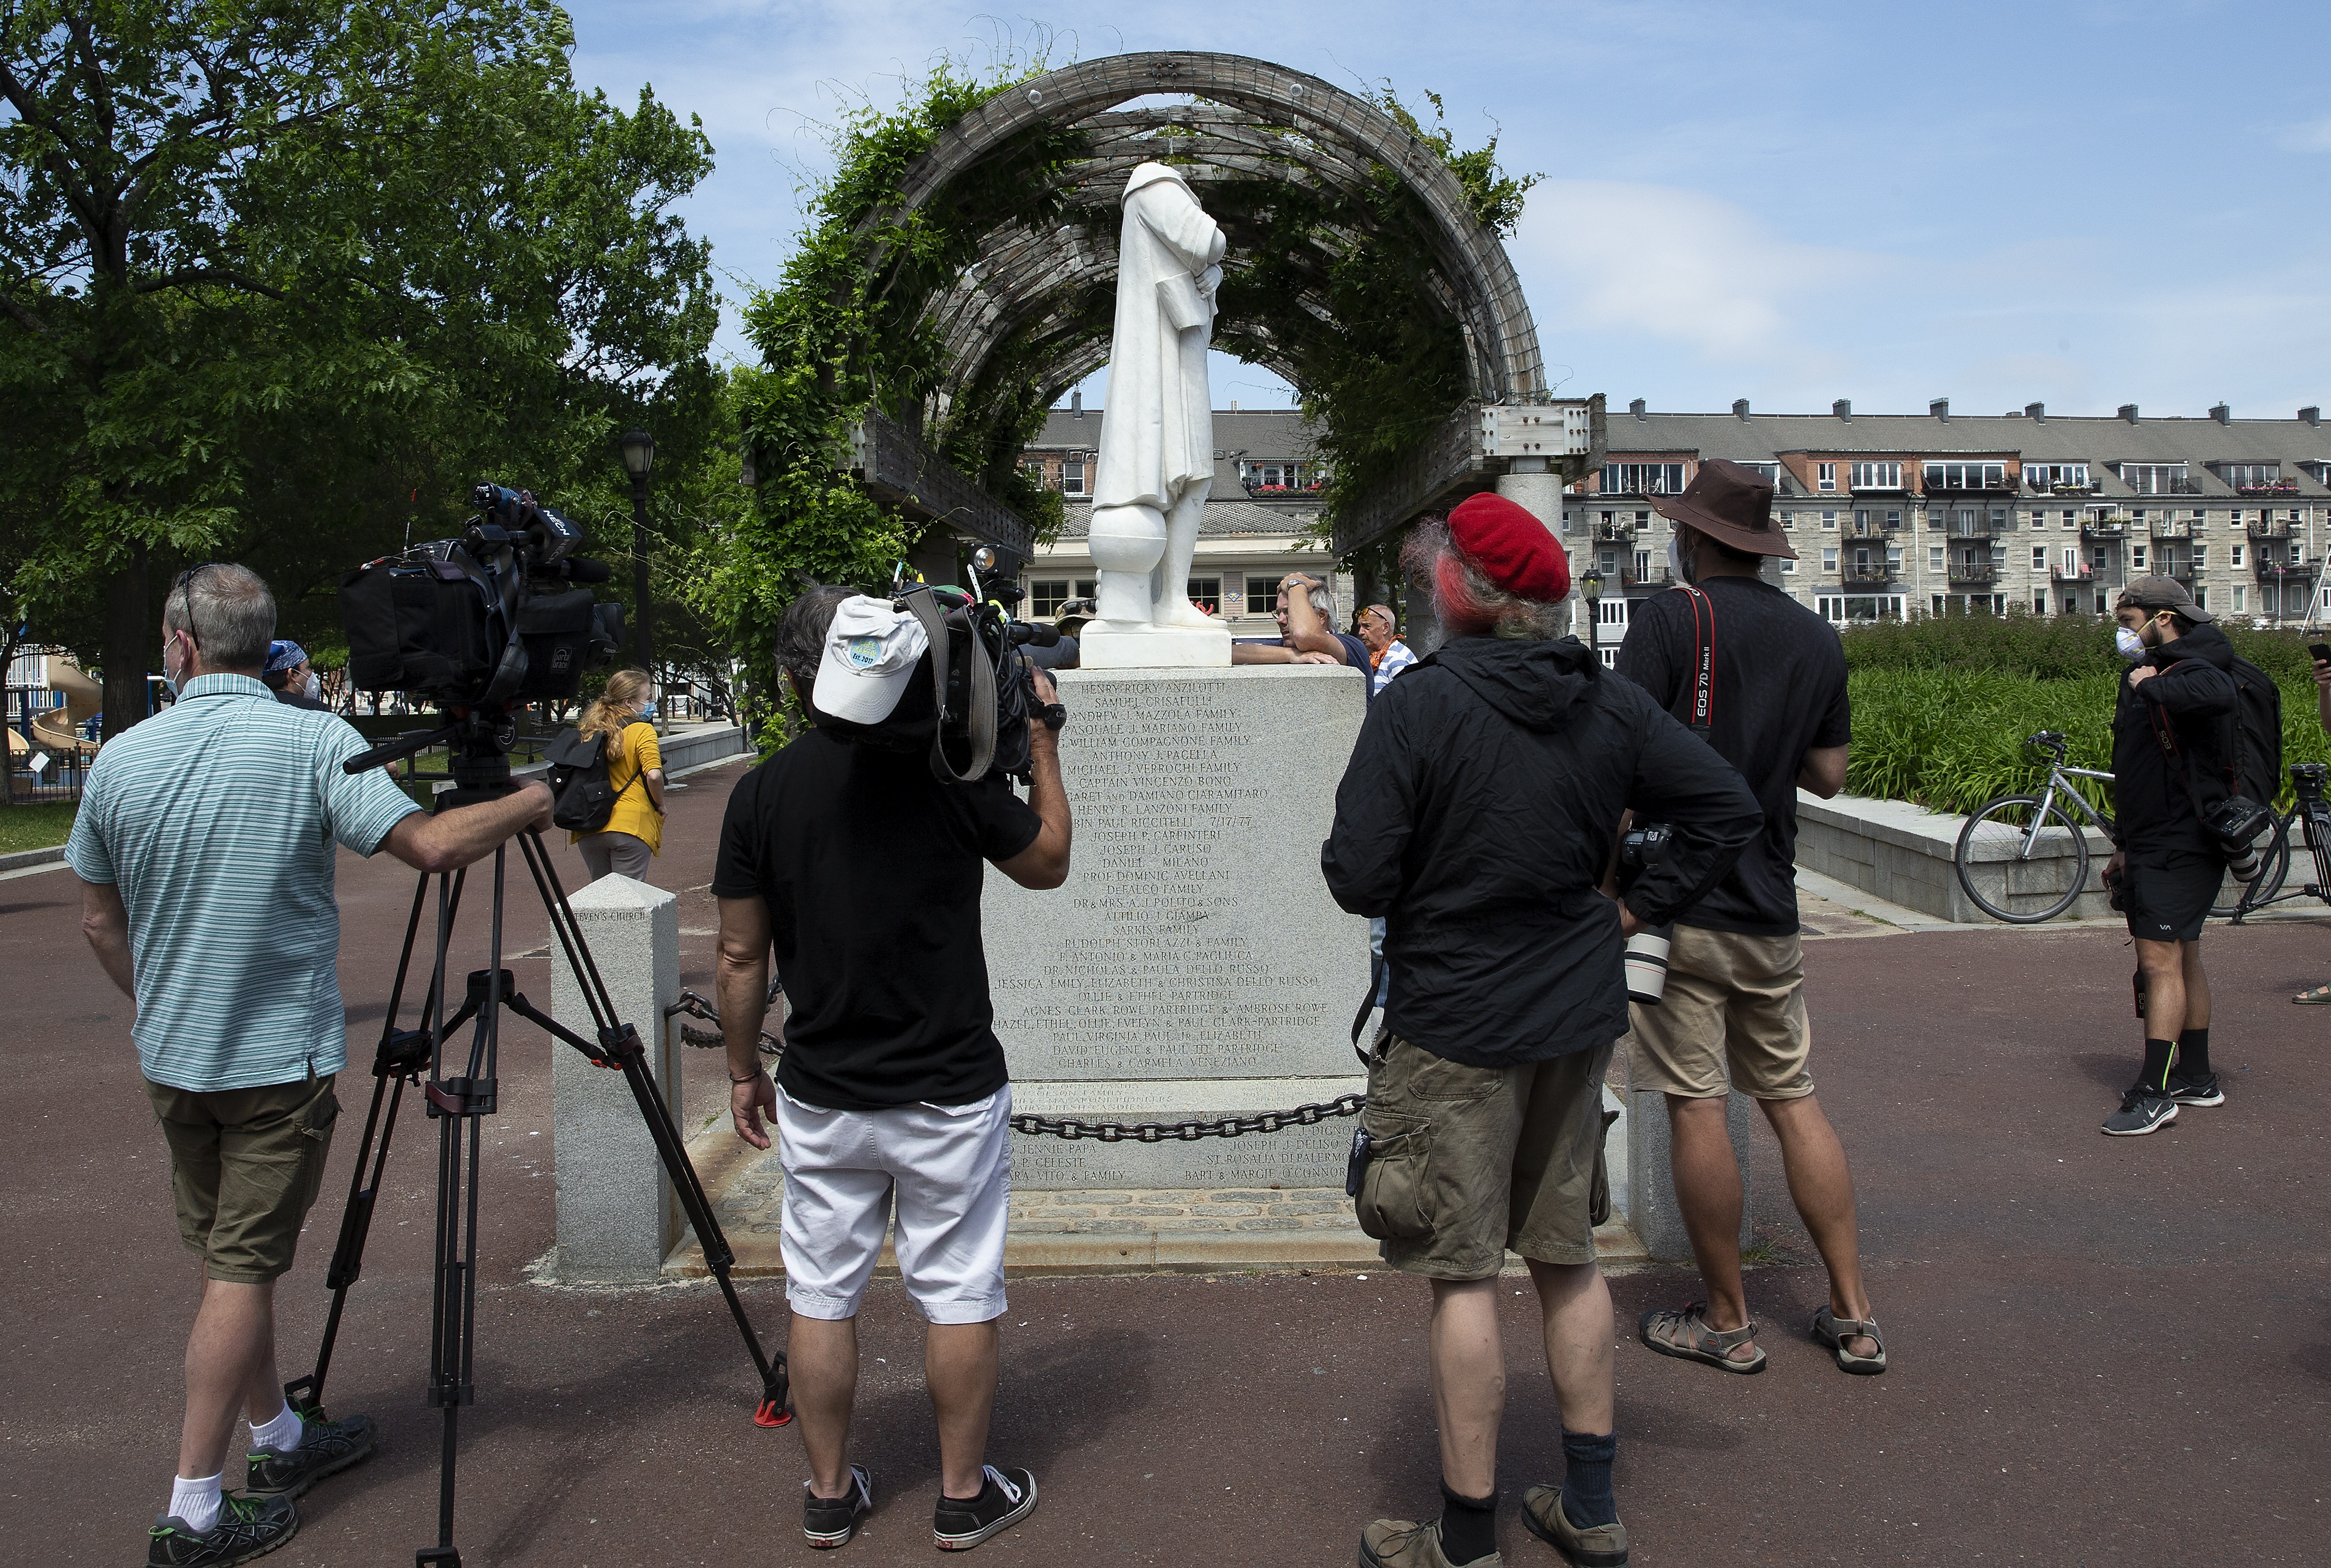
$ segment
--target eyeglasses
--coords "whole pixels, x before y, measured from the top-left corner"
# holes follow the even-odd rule
[[[185,623],[184,630],[199,649],[202,642],[194,620],[191,604],[191,584],[200,572],[227,563],[206,561],[189,567],[181,573],[171,585],[172,591],[181,593]]]

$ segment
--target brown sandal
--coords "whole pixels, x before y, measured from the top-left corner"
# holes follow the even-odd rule
[[[1816,1311],[1812,1326],[1812,1337],[1832,1349],[1836,1364],[1841,1371],[1857,1375],[1878,1375],[1887,1371],[1887,1355],[1877,1321],[1839,1318],[1826,1304]],[[1872,1356],[1856,1355],[1846,1348],[1845,1340],[1855,1337],[1868,1337],[1878,1344],[1878,1352]]]
[[[1754,1374],[1765,1369],[1767,1353],[1757,1347],[1752,1358],[1744,1361],[1733,1358],[1727,1353],[1755,1338],[1756,1329],[1753,1321],[1737,1329],[1719,1332],[1709,1327],[1701,1316],[1705,1304],[1696,1302],[1680,1310],[1655,1309],[1645,1313],[1639,1321],[1640,1342],[1658,1354],[1703,1363],[1736,1374]]]

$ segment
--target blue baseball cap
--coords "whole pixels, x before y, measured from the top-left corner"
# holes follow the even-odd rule
[[[308,655],[299,643],[288,640],[275,640],[271,644],[269,656],[264,668],[265,673],[276,673],[288,670],[307,660]]]

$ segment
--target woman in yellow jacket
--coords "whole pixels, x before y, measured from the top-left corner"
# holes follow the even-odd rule
[[[610,677],[602,696],[588,705],[577,727],[582,736],[604,736],[609,783],[618,792],[609,820],[600,832],[570,834],[570,842],[578,845],[593,881],[613,871],[645,882],[652,856],[660,854],[663,812],[663,775],[659,740],[651,719],[656,710],[651,677],[638,670],[623,670]]]

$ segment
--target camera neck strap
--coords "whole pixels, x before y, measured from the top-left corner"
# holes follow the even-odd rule
[[[1692,616],[1693,647],[1691,664],[1691,692],[1689,708],[1680,717],[1692,731],[1705,738],[1712,733],[1714,707],[1715,615],[1712,599],[1700,587],[1684,584],[1679,590],[1687,596]]]
[[[980,646],[976,627],[966,628],[972,645],[968,651],[969,708],[967,722],[970,753],[966,767],[958,773],[946,755],[944,743],[947,708],[947,689],[952,652],[949,628],[928,584],[914,584],[898,601],[916,617],[928,636],[937,718],[929,757],[934,774],[945,781],[970,784],[983,779],[992,767],[996,740],[997,695],[994,667],[985,648]]]

